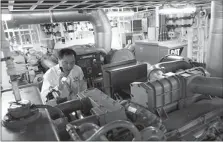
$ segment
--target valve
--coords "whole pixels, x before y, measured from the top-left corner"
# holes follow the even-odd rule
[[[8,112],[4,117],[2,121],[3,126],[9,129],[16,130],[20,130],[24,128],[25,128],[25,126],[33,122],[39,118],[40,116],[39,110],[37,108],[33,108],[31,107],[32,105],[30,101],[26,100],[20,100],[22,101],[11,102],[9,108],[8,107]]]

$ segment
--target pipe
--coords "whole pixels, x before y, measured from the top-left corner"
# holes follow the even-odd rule
[[[111,49],[112,34],[110,22],[103,10],[98,10],[97,12],[95,11],[92,12],[93,16],[94,17],[92,21],[95,33],[95,46],[101,49],[106,49],[104,50],[108,53]]]
[[[166,55],[166,56],[162,58],[159,62],[159,63],[164,62],[172,61],[181,60],[186,60],[184,58],[186,57],[172,55]]]
[[[10,76],[12,86],[12,90],[15,98],[15,101],[21,101],[21,96],[19,91],[18,82],[18,81],[13,79],[12,81],[13,75],[17,75],[17,74],[14,64],[13,60],[7,60],[5,61],[6,63],[8,76],[9,74]],[[6,41],[3,25],[1,25],[1,49],[3,53],[5,58],[7,58],[11,56],[11,52],[9,46],[10,46],[8,41]]]
[[[77,110],[81,110],[84,109],[83,103],[85,105],[86,105],[90,102],[87,101],[91,101],[87,99],[83,100],[75,99],[76,100],[72,100],[56,105],[55,107],[59,109],[65,114],[71,114],[69,113],[73,112]],[[49,111],[50,115],[52,119],[56,119],[60,117],[58,114],[53,111]],[[91,108],[86,108],[89,109]]]
[[[77,11],[69,10],[64,10],[60,11],[56,10],[53,10],[49,12],[47,11],[35,11],[29,12],[31,11],[15,12],[11,12],[12,16],[12,20],[8,21],[8,24],[12,24],[16,26],[18,26],[24,24],[38,24],[45,23],[62,22],[83,21],[90,21],[93,25],[95,33],[95,46],[100,49],[100,48],[104,49],[108,53],[111,49],[111,41],[112,35],[110,23],[104,11],[102,10],[93,11],[89,14],[90,13],[78,13]]]
[[[99,129],[99,126],[93,123],[84,123],[82,124],[78,127],[80,131],[87,131],[91,129]]]
[[[185,61],[181,60],[177,61],[172,61],[159,63],[152,66],[153,69],[163,69],[161,70],[165,73],[170,72],[175,72],[180,69],[183,69],[184,70],[192,68],[193,66],[189,63]]]
[[[223,80],[222,78],[210,77],[196,76],[191,80],[189,82],[188,87],[189,91],[193,92],[191,93],[205,94],[213,96],[217,96],[218,97],[223,98]]]
[[[222,48],[223,46],[223,26],[222,28],[223,22],[223,1],[218,0],[220,1],[212,1],[211,4],[211,13],[210,28],[209,43],[207,51],[207,57],[206,62],[207,60],[207,71],[210,72],[211,76],[214,77],[223,77],[223,58],[222,60],[223,52]]]
[[[96,115],[92,115],[87,117],[86,117],[82,119],[77,120],[70,122],[70,124],[78,126],[84,123],[93,123],[97,125],[99,124],[98,120]]]
[[[134,140],[136,141],[140,141],[141,139],[141,135],[139,131],[135,126],[135,125],[127,121],[121,120],[116,120],[118,121],[114,121],[105,125],[102,127],[89,138],[88,137],[87,141],[93,141],[98,140],[98,138],[102,135],[103,135],[109,131],[115,128],[122,127],[129,129],[133,134],[134,136]]]
[[[32,107],[37,108],[45,108],[49,111],[53,109],[54,110],[55,110],[57,114],[58,114],[60,118],[64,119],[64,123],[65,122],[67,121],[64,114],[59,108],[50,106],[51,105],[43,105],[33,104]]]

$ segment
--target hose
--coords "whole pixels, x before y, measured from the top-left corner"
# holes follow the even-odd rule
[[[163,69],[163,70],[165,73],[170,72],[175,72],[180,69],[183,69],[184,70],[192,68],[192,65],[189,63],[185,61],[181,60],[175,60],[177,61],[172,61],[159,63],[154,65],[153,68],[154,69]]]
[[[93,141],[98,140],[98,138],[102,135],[103,135],[109,131],[115,128],[122,127],[126,128],[132,132],[134,136],[134,139],[132,140],[136,141],[140,141],[141,139],[141,135],[139,131],[134,125],[134,124],[131,123],[127,121],[121,120],[116,120],[118,121],[114,121],[105,125],[102,127],[89,138],[85,141]]]
[[[92,129],[99,129],[99,126],[93,123],[85,123],[77,127],[81,130],[79,131],[86,131]]]
[[[32,104],[32,107],[41,108],[46,108],[48,110],[52,109],[56,110],[60,117],[61,118],[65,120],[65,122],[68,121],[64,118],[66,118],[64,114],[59,108],[50,106],[51,105],[38,105],[34,104],[33,106]]]

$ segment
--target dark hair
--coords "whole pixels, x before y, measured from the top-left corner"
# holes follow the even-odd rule
[[[58,58],[61,59],[66,55],[74,55],[75,59],[76,57],[76,52],[73,50],[68,48],[64,48],[64,49],[59,50],[58,54]]]

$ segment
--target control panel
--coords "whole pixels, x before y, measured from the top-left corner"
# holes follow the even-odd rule
[[[88,87],[90,87],[94,86],[95,81],[93,80],[96,80],[101,77],[102,77],[102,72],[101,67],[105,62],[106,51],[103,49],[96,48],[94,45],[72,45],[74,46],[66,47],[73,50],[76,52],[76,65],[80,66],[84,74],[84,77],[88,85]],[[100,85],[100,82],[99,83]]]
[[[92,53],[81,55],[77,55],[77,65],[81,67],[83,71],[85,78],[90,78],[94,77],[92,78],[98,77],[102,75],[101,66],[102,65],[104,64],[104,60],[103,60],[104,58],[102,54],[100,53],[94,52],[96,53]]]

